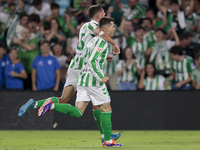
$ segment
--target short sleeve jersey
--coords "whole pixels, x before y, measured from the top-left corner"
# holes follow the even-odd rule
[[[91,21],[86,23],[81,27],[79,35],[79,43],[76,49],[76,53],[75,57],[71,60],[70,67],[71,68],[76,69],[80,69],[81,71],[84,61],[84,57],[86,53],[86,46],[92,39],[93,38],[95,37],[94,30],[95,30],[97,26],[98,28],[98,23],[96,21],[92,20]]]
[[[101,82],[104,76],[104,70],[103,72],[104,63],[105,63],[108,52],[108,45],[106,41],[99,36],[98,36],[94,38],[87,44],[87,54],[88,60],[86,64],[83,67],[80,73],[79,77],[77,81],[77,85],[82,86],[88,87],[89,86],[103,86],[103,84]]]

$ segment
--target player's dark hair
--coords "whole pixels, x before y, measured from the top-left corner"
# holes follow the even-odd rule
[[[155,64],[150,62],[147,62],[145,66],[145,70],[147,68],[146,67],[147,65],[151,65],[154,69],[153,77],[156,77],[154,76],[159,75],[159,73],[156,68]],[[146,70],[145,72],[145,78],[149,77],[148,76],[146,72]]]
[[[200,57],[200,53],[198,53],[195,55],[195,59],[198,60]]]
[[[179,4],[178,0],[171,0],[170,3],[170,5],[174,4],[179,5]]]
[[[140,27],[135,28],[135,32],[141,29],[144,31],[146,30],[141,26],[138,26]]]
[[[39,46],[41,46],[46,43],[50,46],[50,42],[49,41],[45,39],[45,40],[40,41]]]
[[[135,57],[133,53],[132,48],[129,46],[127,46],[122,52],[122,57],[125,62],[126,62],[127,59],[125,53],[127,50],[127,49],[131,49],[132,53],[132,58],[136,58]]]
[[[39,15],[35,14],[32,14],[28,16],[28,23],[31,22],[35,22],[39,24],[40,23],[40,19]]]
[[[51,10],[55,9],[59,9],[61,7],[56,3],[52,3],[51,6]]]
[[[99,22],[99,26],[100,28],[104,26],[104,25],[108,25],[109,24],[110,25],[113,20],[114,23],[114,19],[110,17],[105,17],[101,18]]]
[[[41,0],[34,0],[32,4],[32,5],[36,7],[42,4],[43,1]]]
[[[1,42],[0,43],[0,48],[2,48],[6,50],[7,50],[7,45],[5,43]]]
[[[28,18],[28,14],[25,12],[24,12],[19,15],[19,19],[20,21],[23,17],[27,16]]]
[[[165,34],[164,30],[161,28],[157,28],[155,31],[155,33],[160,31],[161,32],[164,34]]]
[[[171,53],[175,55],[178,54],[179,55],[183,55],[183,50],[181,46],[174,46],[168,51]]]
[[[89,18],[93,18],[95,14],[97,14],[102,8],[101,4],[96,4],[98,5],[93,5],[89,7],[88,12],[88,14]]]
[[[185,39],[188,39],[193,36],[188,32],[183,32],[179,37],[180,41],[181,41]]]
[[[149,21],[152,26],[153,21],[152,23],[152,20],[149,18],[145,18],[141,21],[145,21],[145,20]]]

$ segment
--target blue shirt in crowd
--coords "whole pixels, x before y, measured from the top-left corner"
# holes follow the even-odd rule
[[[23,81],[22,79],[16,77],[12,77],[10,73],[12,71],[13,71],[19,74],[22,73],[20,72],[25,70],[25,69],[23,65],[22,66],[22,62],[21,64],[20,62],[16,64],[8,63],[10,64],[6,64],[5,69],[5,81],[6,89],[22,89],[24,88]]]
[[[5,65],[10,63],[10,58],[9,60],[8,54],[5,54],[1,60],[0,61],[0,85],[5,85]]]
[[[35,58],[32,64],[32,68],[35,69],[36,69],[36,77],[37,89],[40,90],[45,90],[54,87],[56,82],[56,70],[60,69],[61,68],[58,61],[55,57],[48,55],[50,56],[45,57],[42,55],[40,55]]]

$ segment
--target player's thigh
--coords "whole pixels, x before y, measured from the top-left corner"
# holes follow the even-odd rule
[[[104,112],[112,111],[111,107],[110,102],[109,103],[105,103],[99,106],[101,111]]]
[[[103,86],[93,87],[88,87],[88,91],[90,98],[90,99],[92,102],[93,106],[98,106],[103,104],[108,103],[111,101],[110,96],[108,92],[107,88],[104,84]]]
[[[77,86],[77,92],[76,101],[76,105],[79,104],[88,104],[90,101],[89,93],[88,92],[87,87],[79,86]],[[81,105],[82,106],[84,106],[80,109],[83,109],[83,113],[84,112],[87,105],[83,105],[85,106]]]
[[[86,108],[88,104],[88,102],[84,101],[78,101],[77,103],[76,101],[75,107],[79,108],[83,115],[83,113],[84,113]]]
[[[76,85],[78,77],[80,72],[80,70],[77,70],[69,68],[67,74],[67,76],[66,81],[64,87],[66,87],[72,85],[74,87],[74,91],[76,91],[77,87],[77,83]]]
[[[59,103],[70,103],[71,98],[72,98],[75,93],[74,86],[73,85],[69,85],[69,86],[64,87],[61,97],[59,99]]]

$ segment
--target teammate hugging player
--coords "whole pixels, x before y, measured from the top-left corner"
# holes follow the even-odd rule
[[[87,61],[85,57],[87,53],[86,52],[86,46],[92,39],[95,35],[98,35],[106,41],[112,44],[113,46],[113,54],[119,54],[120,52],[119,48],[118,46],[108,34],[100,28],[98,26],[99,20],[105,16],[105,13],[101,5],[97,4],[99,5],[95,5],[91,6],[88,10],[88,14],[91,19],[91,21],[87,23],[84,24],[80,30],[79,37],[79,44],[77,47],[76,51],[76,55],[71,62],[67,73],[67,77],[65,85],[63,90],[62,95],[60,98],[56,97],[52,97],[42,100],[36,101],[32,99],[31,99],[20,108],[18,115],[20,117],[28,111],[35,108],[40,108],[44,103],[47,99],[52,100],[54,104],[57,103],[69,103],[76,90],[77,86],[76,84],[80,71],[82,68],[83,64]],[[93,114],[96,122],[98,126],[102,137],[102,142],[104,139],[104,131],[101,125],[101,112],[98,106],[94,105],[96,106],[93,106]],[[82,113],[78,108],[78,113],[74,113],[70,114],[70,111],[66,113],[74,116],[79,117],[83,114]],[[115,140],[119,138],[121,134],[120,133],[116,133],[111,135],[112,139],[116,139]],[[112,56],[108,56],[106,60],[112,60]],[[67,107],[73,110],[73,106],[69,105]]]

